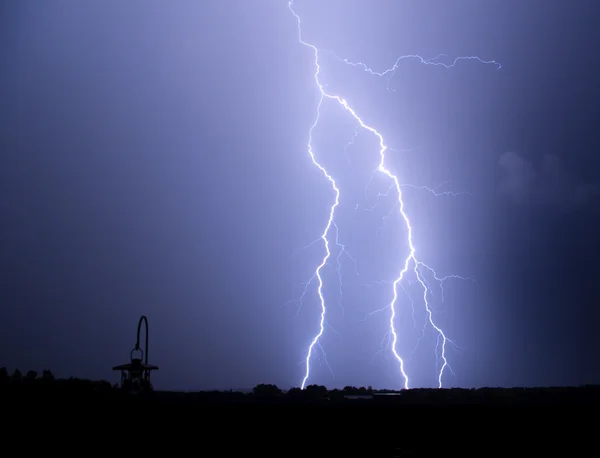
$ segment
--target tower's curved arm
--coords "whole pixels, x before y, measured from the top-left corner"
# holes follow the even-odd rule
[[[145,315],[142,315],[139,321],[137,331],[137,336],[136,349],[140,349],[140,335],[142,322],[146,323],[145,324],[145,348],[144,352],[145,364],[148,364],[148,357],[149,335],[149,330],[148,321]]]

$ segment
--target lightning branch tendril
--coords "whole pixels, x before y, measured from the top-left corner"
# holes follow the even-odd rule
[[[309,130],[307,150],[313,163],[330,183],[334,194],[334,200],[331,206],[326,224],[319,238],[309,245],[322,241],[325,249],[325,254],[311,278],[306,284],[299,302],[301,303],[313,281],[317,280],[317,290],[320,306],[320,314],[318,330],[309,345],[304,363],[306,371],[300,387],[304,389],[311,374],[311,360],[317,347],[324,354],[320,341],[325,329],[327,308],[323,292],[324,283],[321,272],[332,256],[329,234],[333,226],[336,233],[334,243],[342,250],[336,259],[338,263],[338,275],[340,275],[340,257],[344,252],[356,264],[355,259],[350,256],[339,240],[339,230],[334,220],[336,210],[340,203],[340,190],[334,178],[317,159],[312,144],[314,128],[319,124],[323,102],[327,99],[338,103],[356,122],[356,130],[350,144],[354,141],[359,129],[365,130],[378,139],[380,160],[376,171],[385,176],[392,182],[389,192],[394,192],[397,197],[396,207],[405,225],[407,233],[406,239],[408,253],[394,281],[381,283],[391,283],[393,296],[388,305],[370,314],[390,309],[389,330],[383,340],[391,340],[391,350],[402,375],[404,389],[409,389],[409,378],[405,370],[405,362],[397,351],[398,335],[395,325],[399,288],[409,296],[410,302],[415,304],[401,283],[411,269],[423,291],[422,296],[427,318],[425,325],[430,325],[437,334],[436,353],[441,363],[437,370],[438,387],[442,388],[443,376],[446,369],[452,371],[447,360],[447,346],[454,344],[435,322],[429,298],[432,294],[424,274],[425,270],[429,272],[441,287],[443,301],[443,281],[452,278],[465,278],[454,275],[439,277],[431,267],[418,259],[413,240],[413,228],[405,208],[402,191],[403,186],[425,190],[437,196],[446,195],[454,196],[467,193],[439,192],[427,187],[400,183],[399,179],[386,165],[386,151],[392,150],[386,144],[382,135],[373,127],[365,123],[343,97],[328,92],[320,81],[320,51],[318,47],[304,40],[302,33],[301,18],[293,8],[294,0],[288,0],[288,8],[295,18],[297,23],[298,43],[313,51],[315,71],[313,75],[319,94],[315,118]],[[461,60],[475,60],[483,64],[493,64],[500,70],[501,66],[497,61],[485,61],[475,56],[457,57],[449,64],[441,62],[442,54],[431,59],[425,59],[417,55],[408,55],[398,58],[392,67],[380,72],[375,71],[362,62],[355,63],[340,57],[328,50],[339,61],[378,77],[388,77],[388,84],[402,60],[415,59],[426,65],[441,66],[448,69],[453,67]]]

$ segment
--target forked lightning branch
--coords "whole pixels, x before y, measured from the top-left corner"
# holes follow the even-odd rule
[[[344,113],[353,118],[357,125],[377,141],[379,154],[378,173],[390,182],[391,191],[397,200],[397,209],[405,227],[398,231],[398,237],[403,237],[407,252],[406,256],[398,259],[398,267],[390,286],[392,290],[392,299],[379,310],[389,312],[390,351],[394,356],[404,389],[410,388],[410,380],[405,368],[404,358],[398,351],[398,342],[397,317],[403,283],[410,277],[418,283],[422,290],[422,305],[426,313],[427,320],[426,325],[430,326],[437,334],[436,358],[440,360],[437,376],[438,386],[442,388],[445,371],[450,369],[447,357],[447,348],[451,342],[442,329],[436,322],[430,304],[430,290],[424,275],[426,271],[441,285],[447,278],[462,278],[455,275],[446,277],[439,277],[433,268],[421,261],[413,242],[413,233],[417,230],[411,222],[402,193],[403,185],[391,170],[387,157],[388,147],[381,133],[373,126],[366,124],[342,95],[328,92],[320,79],[320,49],[303,36],[302,23],[301,18],[294,8],[294,1],[290,0],[288,6],[297,23],[298,43],[306,48],[314,56],[313,74],[315,87],[319,95],[315,117],[308,131],[308,140],[307,151],[314,165],[330,184],[332,192],[330,209],[319,239],[324,249],[324,253],[305,289],[305,293],[310,285],[316,281],[316,286],[320,311],[318,322],[315,323],[315,333],[307,348],[304,375],[300,388],[305,388],[311,376],[311,366],[318,348],[322,351],[320,340],[324,333],[328,308],[323,291],[325,286],[321,271],[331,260],[332,253],[331,248],[332,243],[339,245],[337,239],[336,212],[343,192],[339,187],[333,175],[319,162],[313,143],[313,131],[322,121],[321,110],[324,103],[336,103],[340,108],[340,114]],[[384,77],[392,76],[403,59],[416,59],[425,65],[440,66],[450,69],[463,60],[474,60],[500,68],[500,64],[494,61],[485,61],[475,56],[457,57],[449,64],[441,61],[441,55],[431,59],[425,59],[417,55],[409,55],[398,58],[392,67],[378,73],[362,62],[357,63],[336,57],[350,67],[361,69],[375,76]],[[435,194],[435,190],[425,188]]]

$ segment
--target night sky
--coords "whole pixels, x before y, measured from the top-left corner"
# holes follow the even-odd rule
[[[309,246],[322,232],[334,197],[329,183],[311,161],[306,148],[318,101],[313,53],[298,42],[296,23],[284,0],[163,1],[71,0],[12,0],[0,4],[0,304],[0,365],[12,370],[51,369],[56,375],[118,380],[111,367],[128,361],[139,317],[147,314],[150,326],[150,362],[161,367],[152,379],[159,389],[251,388],[259,382],[298,387],[303,378],[306,349],[318,328],[319,306],[313,282],[300,310],[295,302],[324,254],[322,243]],[[374,76],[336,60],[332,53],[321,52],[322,78],[329,91],[345,98],[367,123],[377,128],[390,148],[389,165],[403,183],[468,194],[436,196],[421,189],[402,188],[419,256],[442,276],[456,274],[474,279],[445,281],[443,304],[438,286],[433,285],[434,320],[458,346],[446,352],[453,371],[444,373],[444,386],[522,386],[600,383],[598,328],[600,311],[596,288],[600,274],[600,164],[598,54],[600,5],[596,0],[558,1],[536,0],[452,1],[296,0],[294,7],[302,19],[304,39],[322,49],[382,72],[403,55],[475,56],[503,64],[501,69],[469,60],[447,69],[405,59],[391,79]],[[350,147],[356,124],[336,103],[327,102],[313,140],[314,151],[342,189],[336,221],[340,238],[357,264],[342,256],[342,302],[334,255],[323,271],[329,314],[321,344],[331,371],[318,351],[309,383],[400,388],[403,382],[385,337],[390,310],[366,316],[390,302],[393,281],[406,255],[405,230],[396,210],[380,230],[395,201],[393,196],[376,198],[391,185],[379,174],[364,191],[379,161],[376,138],[362,130]],[[422,325],[414,329],[407,295],[398,294],[398,352],[406,358],[412,386],[436,386],[435,337],[429,328],[414,356],[409,357]],[[419,324],[424,318],[420,290],[407,282]]]

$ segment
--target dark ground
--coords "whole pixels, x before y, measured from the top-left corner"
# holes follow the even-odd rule
[[[108,452],[127,449],[165,454],[181,450],[200,456],[254,455],[259,456],[389,457],[402,456],[499,456],[565,454],[581,456],[590,454],[599,441],[597,432],[600,386],[543,388],[423,389],[408,390],[390,395],[374,390],[350,387],[329,391],[324,387],[315,386],[283,392],[273,385],[259,385],[250,393],[226,391],[181,393],[156,391],[146,395],[131,395],[106,382],[74,379],[56,380],[48,370],[40,376],[33,372],[10,376],[0,368],[0,413],[3,418],[13,418],[13,422],[1,429],[9,440],[11,428],[39,439],[28,444],[30,448],[42,445],[44,449],[62,450],[69,444],[84,441],[94,449],[105,447]]]

